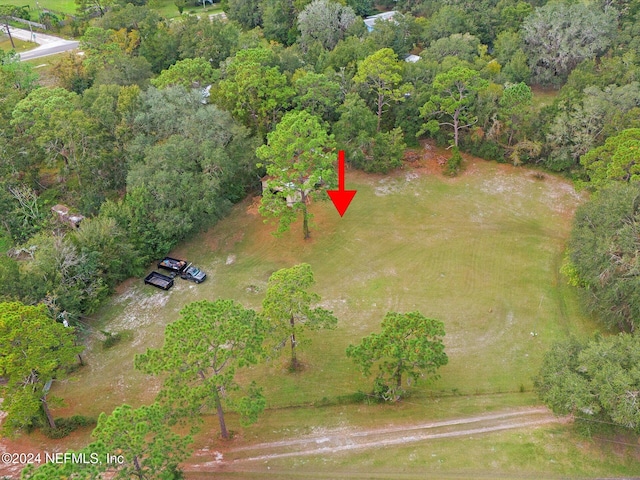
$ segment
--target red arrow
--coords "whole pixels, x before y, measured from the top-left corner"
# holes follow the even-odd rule
[[[327,190],[327,194],[328,194],[341,217],[342,217],[348,208],[357,191],[355,190],[345,190],[345,155],[344,150],[339,150],[338,155],[338,179],[339,181],[338,190]]]

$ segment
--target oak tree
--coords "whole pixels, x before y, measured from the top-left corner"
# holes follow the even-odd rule
[[[522,25],[522,38],[532,72],[536,81],[547,84],[556,84],[563,81],[570,72],[574,68],[583,60],[604,52],[611,42],[616,26],[615,11],[604,12],[583,3],[550,2],[544,6],[537,9],[525,19]]]
[[[341,5],[341,4],[332,0],[314,0],[305,7],[298,16],[298,27],[301,33],[300,40],[304,46],[308,46],[315,42],[319,42],[326,50],[332,50],[340,40],[344,38],[348,29],[356,20],[356,16],[351,7]]]
[[[584,88],[582,98],[570,98],[558,104],[558,111],[553,122],[549,125],[546,140],[550,150],[549,158],[544,162],[548,168],[558,171],[574,167],[579,163],[579,159],[593,148],[603,143],[606,136],[617,134],[620,130],[636,121],[640,104],[640,82],[631,82],[621,86],[609,85],[603,88],[593,85]]]
[[[569,275],[571,282],[583,290],[582,298],[588,311],[594,314],[606,325],[624,331],[633,331],[637,328],[640,317],[640,185],[634,182],[630,184],[613,181],[601,188],[597,194],[577,210],[571,235],[568,244],[569,266],[564,268]]]
[[[180,38],[179,46],[180,56],[184,59],[201,57],[207,60],[213,68],[218,68],[221,62],[228,58],[233,50],[237,48],[241,31],[240,26],[234,22],[223,21],[218,17],[210,18],[206,15],[199,19],[194,16],[188,16],[172,25],[172,32]]]
[[[636,367],[640,361],[640,339],[637,335],[620,334],[615,336],[597,337],[587,342],[581,342],[573,338],[554,344],[550,351],[546,353],[541,370],[535,381],[535,386],[541,399],[557,414],[572,416],[586,434],[613,425],[638,433],[640,429],[640,411],[637,407],[640,385],[640,370]]]
[[[8,434],[37,425],[44,416],[52,429],[56,427],[49,405],[52,399],[48,394],[50,381],[64,377],[68,369],[77,363],[77,356],[84,348],[75,346],[73,328],[67,328],[50,318],[44,305],[30,306],[18,302],[0,303],[0,376],[8,381],[0,387],[0,393],[3,398],[2,409],[7,415],[2,424],[2,431]]]

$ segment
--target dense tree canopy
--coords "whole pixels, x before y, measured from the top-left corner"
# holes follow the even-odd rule
[[[267,132],[273,128],[289,105],[295,91],[289,86],[287,78],[275,64],[274,54],[269,49],[260,48],[243,50],[228,62],[224,70],[224,78],[212,92],[212,101],[229,111],[238,121],[262,134]]]
[[[196,58],[192,59],[187,59],[177,62],[168,69],[163,71],[159,76],[151,81],[152,85],[158,88],[180,85],[186,88],[198,87],[203,88],[212,83],[215,77],[213,68],[209,62],[202,58]]]
[[[336,111],[340,104],[343,97],[343,93],[337,76],[333,75],[319,74],[301,70],[297,71],[298,76],[295,80],[293,85],[296,91],[296,95],[293,102],[297,109],[304,110],[328,122],[336,121]]]
[[[142,98],[143,104],[134,122],[134,128],[138,133],[129,150],[134,156],[127,179],[127,186],[131,195],[124,200],[139,210],[133,212],[140,220],[139,241],[153,246],[150,253],[157,254],[195,230],[203,228],[220,217],[225,212],[231,201],[239,200],[255,168],[254,149],[256,144],[247,129],[238,125],[229,114],[212,105],[204,105],[200,91],[187,92],[182,86],[161,90],[149,89]]]
[[[584,88],[583,97],[578,101],[570,99],[558,104],[558,112],[549,128],[546,140],[551,150],[547,164],[550,169],[560,171],[568,169],[575,169],[581,156],[602,143],[606,135],[618,133],[610,126],[619,124],[626,125],[633,121],[637,116],[640,104],[640,84],[634,81],[622,86],[610,85],[603,88],[594,85]]]
[[[605,144],[590,151],[581,157],[580,161],[589,177],[589,187],[597,189],[602,187],[613,181],[631,182],[635,183],[640,181],[640,128],[622,130],[618,135],[607,138]]]
[[[298,27],[301,33],[300,41],[305,45],[308,46],[315,42],[319,42],[324,49],[332,50],[345,35],[348,29],[356,20],[355,14],[350,7],[346,7],[332,0],[314,0],[301,11],[298,17]]]
[[[583,287],[585,304],[608,326],[631,331],[636,329],[640,315],[640,273],[638,269],[640,253],[640,214],[639,210],[640,188],[638,184],[629,185],[624,183],[612,182],[577,211],[568,247],[570,266],[569,272],[574,284]]]
[[[598,337],[588,342],[581,342],[571,339],[555,344],[546,355],[540,372],[535,382],[536,388],[541,398],[555,413],[563,415],[571,414],[587,432],[601,430],[611,425],[615,425],[636,433],[640,432],[640,412],[637,407],[640,384],[640,372],[637,366],[640,359],[640,339],[637,335],[621,334],[616,336]]]
[[[49,409],[48,391],[51,381],[63,378],[67,370],[78,362],[77,355],[85,348],[76,346],[73,330],[50,318],[44,305],[29,306],[16,302],[0,304],[0,376],[7,380],[6,384],[0,386],[0,393],[3,398],[2,408],[7,414],[2,424],[3,433],[10,435],[18,431],[28,429],[35,425],[42,425],[46,421],[51,428],[55,428],[54,419]]]
[[[529,63],[535,79],[541,83],[558,84],[565,80],[568,74],[583,60],[604,52],[611,42],[616,20],[614,11],[605,13],[584,3],[551,2],[535,10],[532,15],[526,18],[522,26],[524,47],[529,59]]]

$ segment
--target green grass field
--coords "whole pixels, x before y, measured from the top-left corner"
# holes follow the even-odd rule
[[[43,9],[70,14],[75,14],[77,6],[74,0],[4,0],[4,4],[19,6],[28,6],[32,13],[31,15],[33,20],[37,20],[38,12]]]
[[[60,12],[72,15],[77,14],[77,5],[74,0],[5,0],[5,4],[20,6],[29,6],[31,13],[32,20],[37,21],[39,11],[43,9],[49,9],[56,12]],[[166,18],[173,18],[179,16],[178,10],[173,0],[151,0],[149,4],[151,8],[157,11]],[[218,4],[208,5],[204,8],[200,6],[196,6],[194,2],[193,6],[189,6],[185,9],[185,13],[190,13],[198,15],[218,13],[222,11]]]
[[[179,12],[173,0],[158,0],[154,2],[150,2],[150,6],[165,18],[173,18],[179,16]],[[185,14],[204,15],[208,15],[223,12],[218,3],[211,5],[207,4],[204,8],[200,5],[196,6],[195,3],[184,9]]]
[[[23,41],[15,38],[13,40],[15,47],[15,51],[19,53],[25,51],[35,48],[37,45],[32,42]],[[0,35],[0,50],[7,51],[14,49],[14,47],[11,43],[10,39],[4,35]]]
[[[574,290],[567,286],[558,272],[574,209],[581,200],[568,182],[548,174],[544,180],[535,179],[532,171],[475,160],[459,178],[447,179],[423,169],[407,169],[385,178],[349,171],[346,185],[359,191],[343,220],[328,202],[312,205],[316,225],[310,241],[304,242],[299,224],[281,238],[272,237],[273,225],[266,225],[249,200],[237,205],[231,215],[216,226],[177,248],[172,254],[195,262],[208,273],[208,280],[200,286],[177,279],[175,287],[168,292],[159,291],[137,279],[126,282],[92,322],[87,334],[86,366],[71,379],[54,387],[54,393],[65,399],[67,406],[55,412],[60,415],[75,413],[97,415],[125,402],[135,406],[152,400],[158,389],[158,381],[133,370],[133,355],[162,344],[164,325],[178,318],[180,309],[189,302],[203,299],[232,298],[258,310],[269,275],[280,268],[308,261],[314,270],[322,305],[333,310],[340,323],[335,331],[313,333],[312,343],[299,351],[306,370],[296,374],[285,373],[286,357],[241,373],[240,380],[255,379],[264,387],[269,409],[257,424],[242,430],[232,415],[229,421],[231,428],[241,432],[239,442],[264,441],[308,432],[319,426],[367,426],[450,417],[539,404],[532,391],[532,378],[537,372],[543,355],[553,341],[571,334],[581,337],[592,334],[597,326],[580,314]],[[419,384],[400,406],[335,405],[342,396],[371,389],[371,380],[363,378],[345,356],[345,347],[377,329],[386,311],[414,311],[444,321],[449,365],[441,369],[439,381]],[[551,427],[526,434],[527,442],[511,432],[479,442],[476,449],[451,442],[440,447],[452,458],[445,464],[453,471],[466,463],[464,448],[481,458],[486,444],[509,445],[495,465],[502,470],[514,455],[513,469],[535,445],[530,471],[545,471],[547,458],[536,450],[559,433]],[[551,471],[560,475],[571,471],[573,463],[591,458],[590,451],[576,447],[566,453]],[[99,329],[111,331],[132,330],[133,338],[108,350],[101,349]],[[356,469],[371,452],[324,463],[337,471]],[[417,446],[387,449],[377,464],[383,470]],[[208,430],[195,446],[216,446]],[[633,472],[626,459],[610,459],[622,471]],[[427,468],[431,460],[426,454],[418,459],[415,468]],[[280,468],[293,468],[298,460],[280,460]],[[475,466],[482,470],[487,468],[484,459]],[[215,431],[215,418],[206,420]],[[587,466],[575,472],[586,473]]]
[[[538,111],[544,107],[551,105],[559,93],[558,89],[550,87],[545,87],[535,86],[532,88],[533,96],[533,105]]]

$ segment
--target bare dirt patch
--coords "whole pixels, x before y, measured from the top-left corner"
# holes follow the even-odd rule
[[[246,213],[253,216],[258,216],[259,214],[259,209],[261,202],[261,196],[257,196],[252,198],[250,203],[246,209]]]
[[[443,166],[450,157],[452,153],[445,149],[438,147],[426,140],[420,142],[421,148],[417,149],[411,149],[407,150],[404,156],[405,166],[419,171],[424,174],[442,176],[442,170]]]

